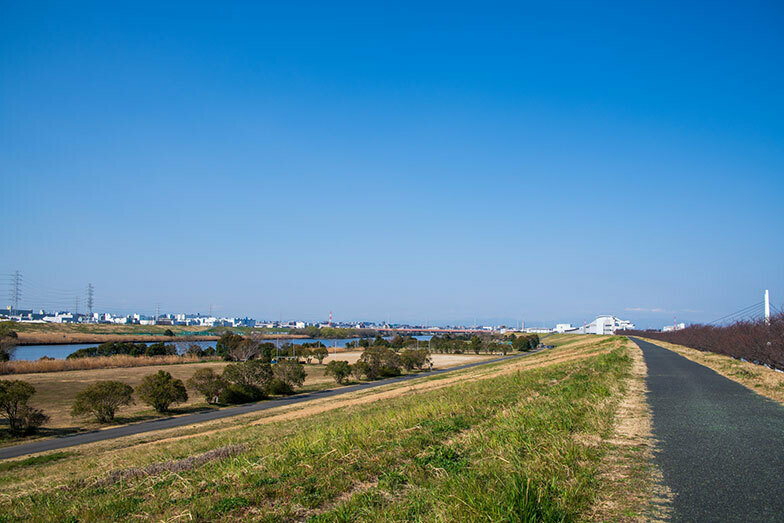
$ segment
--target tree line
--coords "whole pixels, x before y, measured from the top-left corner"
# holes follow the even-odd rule
[[[784,371],[784,312],[771,316],[769,324],[762,319],[755,321],[740,321],[727,326],[699,325],[691,325],[682,330],[664,332],[650,331],[625,331],[623,335],[644,337],[686,346],[694,349],[722,354],[764,365]]]
[[[303,365],[296,360],[286,359],[274,364],[258,360],[228,364],[219,376],[211,369],[198,369],[186,383],[163,370],[145,376],[136,388],[119,381],[112,380],[95,382],[78,393],[72,405],[71,412],[72,417],[94,416],[99,423],[112,422],[119,407],[135,404],[134,396],[160,413],[167,412],[171,406],[188,400],[188,388],[203,394],[208,403],[236,404],[262,400],[272,394],[283,395],[293,394],[295,387],[302,386],[307,375]],[[11,433],[15,435],[30,434],[48,421],[49,417],[39,409],[32,408],[28,403],[35,393],[34,385],[21,380],[0,380],[0,415],[6,419]]]

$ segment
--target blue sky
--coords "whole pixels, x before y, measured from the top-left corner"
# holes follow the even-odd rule
[[[4,2],[0,8],[0,179],[3,183],[1,272],[23,271],[26,306],[66,305],[91,282],[96,286],[96,308],[125,312],[130,310],[207,312],[268,318],[337,319],[448,322],[496,321],[577,322],[610,312],[650,327],[678,320],[709,321],[761,300],[762,290],[770,287],[774,304],[784,304],[784,246],[780,232],[784,183],[784,31],[784,9],[778,3],[621,3],[390,3],[386,4],[212,3],[42,3]]]

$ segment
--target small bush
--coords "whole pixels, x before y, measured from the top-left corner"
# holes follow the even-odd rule
[[[166,412],[172,404],[187,401],[188,397],[185,386],[181,379],[174,379],[170,373],[161,370],[156,373],[146,376],[141,383],[136,389],[136,393],[143,402],[151,406],[158,412]]]
[[[357,380],[361,379],[363,375],[367,375],[368,369],[369,368],[368,364],[362,361],[357,361],[355,364],[351,365],[351,370],[352,376],[353,374]]]
[[[295,387],[302,386],[307,375],[303,365],[296,361],[292,360],[282,360],[274,365],[273,370],[274,379],[284,384],[289,391],[288,393],[291,393]],[[277,387],[281,387],[278,383]],[[284,394],[287,392],[279,392]]]
[[[13,434],[26,434],[34,431],[49,419],[41,410],[30,407],[27,403],[35,392],[35,388],[27,382],[18,380],[0,381],[0,414],[8,420],[9,428]]]
[[[267,388],[267,393],[274,395],[288,395],[293,394],[294,390],[289,384],[277,378],[273,378]]]
[[[133,390],[129,385],[116,381],[99,381],[89,386],[78,394],[73,404],[71,412],[71,416],[80,416],[93,413],[99,422],[106,423],[113,420],[117,409],[121,406],[133,404],[132,396]]]
[[[351,373],[351,368],[347,361],[335,360],[327,364],[325,371],[327,375],[332,376],[338,384],[344,383]]]
[[[273,370],[269,363],[259,360],[251,360],[249,361],[227,365],[224,369],[223,374],[224,381],[246,386],[255,386],[263,389],[267,387],[273,376]]]
[[[222,377],[218,375],[210,368],[198,369],[191,378],[187,382],[188,387],[197,391],[203,395],[208,403],[212,403],[216,402],[226,386],[226,382]]]
[[[427,349],[404,349],[400,355],[400,361],[404,368],[409,371],[416,369],[422,369],[431,363],[430,355]]]
[[[359,362],[364,364],[362,367],[364,375],[371,380],[383,377],[400,375],[401,369],[400,356],[392,349],[382,346],[373,346],[365,349],[360,357]]]
[[[324,359],[328,356],[329,353],[327,347],[320,346],[312,349],[313,356],[317,359],[319,364],[322,364]]]
[[[258,401],[266,398],[266,391],[256,386],[236,384],[237,383],[228,383],[221,391],[218,399],[220,403],[227,404],[240,404]]]

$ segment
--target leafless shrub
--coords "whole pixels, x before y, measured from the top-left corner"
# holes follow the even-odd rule
[[[723,354],[779,369],[784,371],[784,312],[771,317],[768,325],[764,320],[738,322],[727,326],[693,325],[681,330],[666,332],[626,331],[625,334],[636,335],[685,346],[699,350]]]

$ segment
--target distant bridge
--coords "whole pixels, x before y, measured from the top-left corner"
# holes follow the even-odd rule
[[[374,328],[373,330],[390,333],[400,333],[426,335],[449,334],[470,334],[489,333],[494,331],[490,331],[482,329],[455,329],[433,328],[420,329],[412,328]]]

